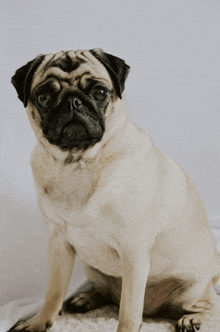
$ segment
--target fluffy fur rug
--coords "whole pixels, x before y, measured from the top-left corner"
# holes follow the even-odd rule
[[[116,332],[118,321],[118,307],[113,305],[109,305],[89,312],[85,314],[64,314],[58,317],[55,323],[51,329],[51,332]],[[145,319],[142,325],[141,332],[172,332],[176,331],[175,328],[176,322],[172,321],[164,320],[159,320]],[[215,317],[217,318],[209,322],[206,326],[202,326],[199,332],[220,332],[220,317]]]

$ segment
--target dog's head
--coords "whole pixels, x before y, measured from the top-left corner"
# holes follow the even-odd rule
[[[33,121],[41,131],[42,135],[49,143],[58,147],[63,151],[70,151],[73,149],[79,149],[83,150],[95,144],[101,140],[105,131],[106,114],[107,110],[117,98],[122,98],[122,93],[124,89],[124,85],[129,71],[129,66],[121,59],[106,53],[99,49],[94,49],[89,51],[76,51],[60,52],[56,54],[40,55],[16,71],[15,75],[12,78],[12,82],[18,94],[19,99],[23,102],[24,106],[28,106]]]

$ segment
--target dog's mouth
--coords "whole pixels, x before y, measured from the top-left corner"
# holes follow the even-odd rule
[[[89,121],[87,118],[85,123],[81,122],[77,120],[74,120],[65,125],[62,129],[60,137],[60,141],[58,145],[63,149],[71,149],[75,147],[80,149],[84,149],[91,145],[92,145],[100,141],[103,135],[103,130],[100,125],[98,121],[94,121],[90,119]]]
[[[87,131],[85,126],[83,126],[83,124],[78,121],[73,121],[64,126],[62,133],[63,138],[67,139],[68,140],[83,140],[88,139],[88,131]]]
[[[89,107],[81,103],[76,107],[71,107],[63,105],[55,110],[52,111],[42,118],[42,125],[43,133],[45,137],[51,144],[59,146],[62,150],[72,150],[73,148],[84,149],[88,148],[90,146],[95,144],[101,140],[104,133],[105,127],[104,121],[101,113],[93,105]]]

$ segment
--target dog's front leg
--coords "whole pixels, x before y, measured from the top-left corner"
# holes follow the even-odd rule
[[[50,236],[48,247],[48,256],[49,276],[46,296],[44,304],[41,310],[36,315],[24,322],[20,322],[13,327],[12,327],[10,331],[22,331],[27,329],[29,331],[37,331],[41,332],[45,331],[52,326],[57,315],[62,307],[63,301],[66,294],[69,283],[71,276],[75,258],[75,252],[72,246],[63,239],[61,235],[55,233]]]
[[[142,256],[138,249],[135,253],[125,255],[123,265],[122,288],[120,304],[119,319],[119,323],[118,327],[117,332],[138,332],[141,326],[142,320],[143,311],[144,303],[145,290],[150,267],[150,261],[146,255]]]

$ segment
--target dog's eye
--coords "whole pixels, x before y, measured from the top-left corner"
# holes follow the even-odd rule
[[[96,87],[93,92],[92,94],[94,99],[97,101],[104,101],[107,95],[107,93],[105,89],[101,87]]]
[[[38,100],[39,105],[43,107],[47,107],[51,99],[51,97],[49,93],[47,93],[39,95],[37,100]]]

